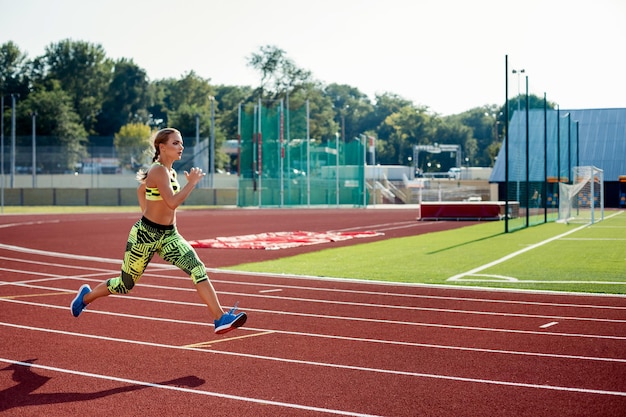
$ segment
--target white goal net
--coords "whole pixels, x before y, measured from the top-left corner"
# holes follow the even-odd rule
[[[581,166],[573,168],[573,184],[559,183],[559,212],[558,221],[568,223],[593,223],[603,220],[604,216],[604,195],[603,170],[593,166]]]

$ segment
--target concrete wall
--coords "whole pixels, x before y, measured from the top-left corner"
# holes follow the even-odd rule
[[[69,189],[65,188],[40,188],[34,189],[22,188],[4,189],[4,205],[9,206],[134,206],[138,205],[136,189],[124,188],[104,188],[100,189],[76,188]],[[237,205],[237,189],[196,189],[185,201],[184,205],[204,205],[233,206]]]
[[[107,175],[103,174],[92,175],[88,174],[63,174],[61,175],[37,175],[34,188],[32,175],[15,175],[13,181],[14,188],[10,188],[10,177],[5,174],[4,195],[4,205],[9,206],[134,206],[138,204],[136,190],[138,185],[134,174]],[[214,179],[214,188],[197,188],[187,199],[184,205],[237,205],[237,197],[238,177],[234,175],[215,174]],[[185,182],[184,175],[180,173],[179,180],[184,187]],[[200,185],[208,186],[208,176]]]

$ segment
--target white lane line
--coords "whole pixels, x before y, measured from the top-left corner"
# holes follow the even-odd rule
[[[303,405],[255,398],[194,389],[136,380],[74,370],[43,365],[39,364],[29,363],[0,358],[0,362],[32,368],[39,369],[68,374],[129,384],[174,391],[201,395],[259,404],[276,406],[286,408],[295,409],[325,413],[337,415],[357,417],[379,417],[374,415],[317,407]]]
[[[483,353],[561,359],[586,360],[604,362],[626,363],[626,358],[595,357],[576,355],[555,354],[535,352],[480,348],[446,345],[431,344],[390,340],[342,336],[274,329],[246,327],[241,331],[262,332],[272,332],[276,334],[343,341],[386,345],[393,346],[415,347],[456,351],[476,352]],[[198,326],[213,326],[207,323],[136,315],[105,311],[88,310],[84,313],[107,315],[126,318]],[[30,302],[21,300],[0,298],[0,302],[4,301],[27,305],[67,310],[69,307]],[[516,331],[499,330],[508,333],[522,333],[535,335],[572,336],[571,334],[564,334],[544,332]],[[424,326],[459,330],[460,326],[430,325]],[[384,324],[399,324],[420,326],[425,324],[400,322],[387,322]],[[497,331],[496,329],[478,328],[461,328],[465,330]],[[0,323],[0,325],[21,326],[10,323]],[[583,338],[594,337],[589,335],[576,335]],[[183,304],[200,306],[200,304],[185,303]],[[374,320],[362,319],[367,322]]]
[[[259,293],[264,294],[270,293],[281,292],[284,290],[282,289],[269,289],[265,290],[260,290]]]
[[[558,322],[551,322],[540,326],[540,328],[544,329],[547,328],[551,327],[558,324]]]
[[[218,291],[219,294],[234,295],[240,297],[259,298],[322,304],[327,304],[348,306],[399,310],[420,311],[488,316],[526,318],[538,318],[552,320],[569,320],[614,323],[626,323],[626,319],[613,319],[590,317],[562,316],[542,315],[499,312],[437,308],[365,303],[296,297],[291,297],[253,294],[222,291]],[[44,276],[68,279],[83,279],[89,275],[83,275],[82,277],[72,276],[61,276],[57,275],[16,270],[12,270],[11,272],[33,275],[40,275]],[[176,291],[194,291],[189,288],[182,288],[145,284],[143,287]],[[23,282],[15,282],[0,281],[0,286],[8,286],[12,285],[23,286],[28,286]],[[45,287],[32,285],[31,288],[42,289],[57,290],[58,288]],[[72,289],[66,289],[68,292]]]
[[[300,365],[322,367],[327,368],[395,375],[444,380],[504,386],[529,388],[560,391],[617,396],[626,397],[626,392],[591,389],[540,384],[521,383],[517,382],[461,377],[446,375],[421,373],[415,372],[383,369],[346,365],[274,357],[207,349],[202,349],[123,339],[63,331],[4,323],[0,323],[4,326],[34,331],[40,331],[49,333],[103,340],[168,349],[187,350],[230,356],[243,357],[258,360],[265,360]]]

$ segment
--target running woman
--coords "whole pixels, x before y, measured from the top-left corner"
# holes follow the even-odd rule
[[[176,226],[176,210],[188,197],[196,185],[206,174],[199,168],[191,168],[189,172],[184,172],[187,182],[181,190],[176,172],[172,167],[174,162],[181,159],[184,147],[181,132],[172,128],[166,128],[156,132],[153,143],[155,152],[152,164],[147,172],[139,171],[137,177],[140,182],[138,189],[138,197],[143,217],[133,225],[129,235],[120,276],[102,282],[92,290],[88,284],[82,285],[71,304],[72,315],[78,317],[85,308],[96,299],[113,294],[127,294],[132,289],[144,272],[154,254],[158,253],[164,260],[180,268],[192,278],[199,296],[206,304],[214,319],[215,333],[222,334],[241,326],[245,323],[247,317],[244,312],[236,313],[236,305],[230,311],[225,312],[209,279],[204,265],[193,248],[178,232]]]

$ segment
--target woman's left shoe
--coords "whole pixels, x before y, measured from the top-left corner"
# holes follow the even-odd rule
[[[242,312],[235,314],[237,307],[237,302],[234,307],[227,313],[224,313],[219,319],[214,321],[215,329],[215,334],[223,334],[242,326],[246,322],[247,318],[246,313]]]

